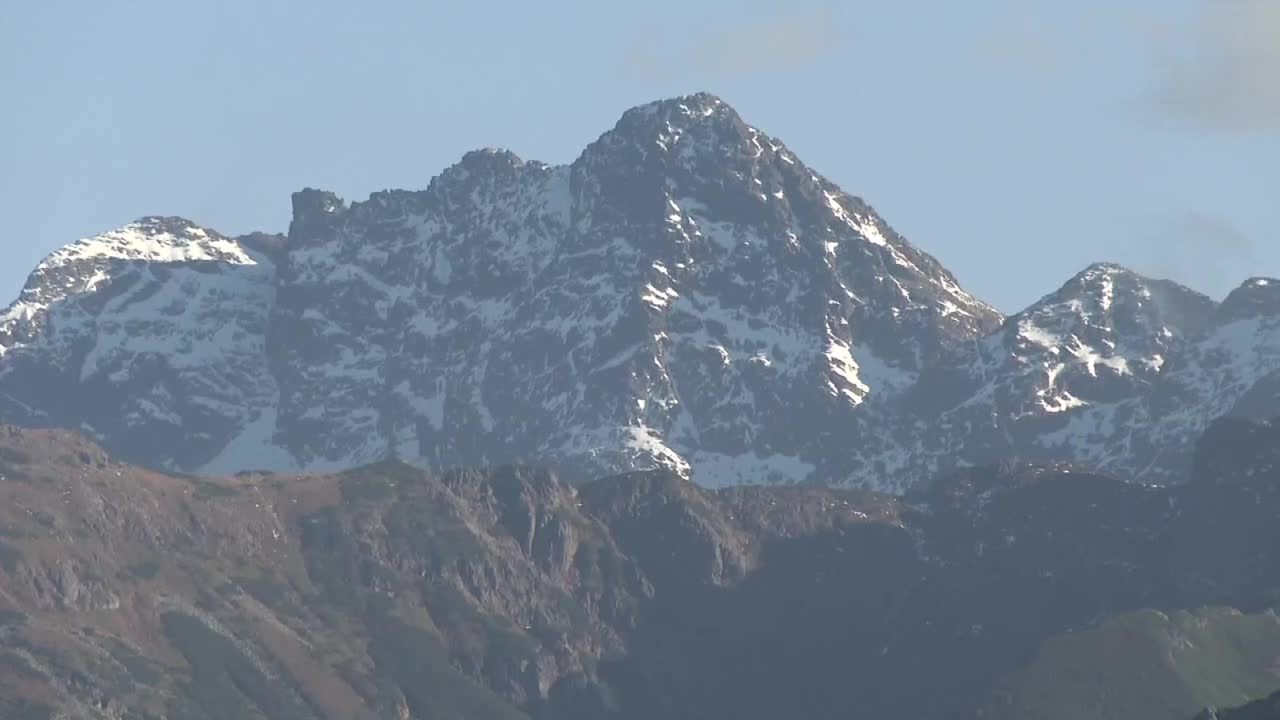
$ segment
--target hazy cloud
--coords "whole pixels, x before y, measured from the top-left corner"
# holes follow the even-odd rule
[[[626,70],[636,76],[659,77],[678,72],[713,80],[731,79],[767,71],[793,68],[819,59],[834,49],[841,40],[834,12],[829,8],[791,10],[775,14],[750,17],[736,23],[731,22],[709,35],[681,38],[675,43],[671,37],[648,36],[641,38],[626,58]]]
[[[1169,34],[1168,41],[1153,44],[1155,83],[1146,99],[1153,110],[1176,122],[1207,131],[1229,133],[1280,133],[1280,0],[1201,0],[1198,14],[1189,26]]]
[[[1140,222],[1136,232],[1137,242],[1129,251],[1132,257],[1130,263],[1136,270],[1157,277],[1166,277],[1220,298],[1253,273],[1253,266],[1259,259],[1257,249],[1246,234],[1228,220],[1219,216],[1198,211],[1188,211],[1183,213],[1147,219]]]
[[[1127,76],[1132,71],[1141,85],[1135,98],[1147,119],[1208,132],[1234,134],[1280,132],[1280,0],[1194,0],[1185,16],[1169,7],[1136,7],[1123,4],[1106,13],[1051,13],[1044,5],[1020,0],[1008,0],[995,6],[990,29],[976,40],[980,57],[1039,75],[1042,81],[1065,72]]]
[[[1054,26],[1044,14],[1029,4],[1014,2],[997,7],[990,26],[976,38],[974,49],[979,60],[1007,67],[1014,67],[1045,75],[1056,73],[1071,65],[1077,56],[1061,29]]]

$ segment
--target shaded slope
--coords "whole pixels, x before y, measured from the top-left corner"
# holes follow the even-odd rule
[[[854,716],[970,717],[1022,676],[1017,697],[1046,697],[1037,667],[1057,667],[1063,633],[1086,631],[1104,639],[1066,657],[1081,664],[1119,628],[1146,607],[1166,613],[1216,604],[1258,614],[1273,606],[1280,591],[1276,425],[1238,422],[1218,425],[1200,444],[1197,481],[1174,489],[1141,486],[1064,467],[1021,465],[969,469],[922,487],[906,498],[808,487],[705,490],[663,472],[628,474],[575,488],[544,472],[513,469],[432,474],[394,462],[336,475],[296,477],[250,473],[217,481],[169,476],[122,465],[74,434],[9,429],[0,432],[0,627],[7,653],[0,681],[11,707],[56,708],[77,719],[134,716],[360,718],[457,716],[559,718],[770,718],[791,710],[816,719]],[[1078,704],[1100,690],[1119,693],[1133,678],[1105,672],[1094,682],[1053,685],[1051,690]],[[1241,656],[1237,683],[1269,672]],[[1254,658],[1280,648],[1256,631]],[[1196,701],[1223,696],[1188,693]]]

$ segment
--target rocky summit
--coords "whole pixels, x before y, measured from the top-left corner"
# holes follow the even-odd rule
[[[469,153],[419,191],[385,191],[353,204],[318,189],[295,193],[288,234],[229,237],[179,218],[153,217],[65,246],[36,267],[18,300],[0,314],[0,420],[20,425],[77,429],[125,459],[154,468],[213,476],[245,470],[334,471],[391,459],[433,469],[521,462],[550,466],[574,482],[623,471],[664,468],[706,486],[805,482],[904,491],[941,471],[1002,458],[1079,462],[1139,480],[1161,482],[1185,479],[1193,440],[1216,416],[1264,416],[1280,393],[1280,282],[1254,278],[1219,303],[1173,283],[1145,278],[1114,265],[1093,265],[1029,309],[1007,318],[967,292],[938,261],[906,241],[863,200],[842,190],[713,95],[700,94],[634,107],[569,165],[551,166],[492,149]]]
[[[1280,343],[1280,281],[1253,277],[1221,300],[1108,263],[1092,264],[1027,309],[1006,317],[966,291],[938,261],[906,241],[862,199],[844,192],[715,96],[699,94],[633,108],[568,166],[549,166],[494,149],[470,152],[419,191],[385,191],[353,204],[320,189],[295,193],[289,232],[231,237],[178,217],[149,217],[63,247],[40,263],[0,323],[0,718],[22,720],[742,720],[872,718],[1035,720],[1275,717],[1280,647]]]

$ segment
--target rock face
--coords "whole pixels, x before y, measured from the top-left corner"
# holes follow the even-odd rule
[[[727,719],[882,717],[1072,717],[1063,708],[1092,708],[1099,716],[1164,717],[1130,712],[1147,697],[1188,716],[1243,689],[1259,697],[1280,688],[1268,665],[1280,654],[1280,628],[1266,610],[1279,600],[1280,424],[1232,421],[1217,424],[1199,445],[1194,481],[1172,488],[1146,486],[1059,466],[1016,464],[968,469],[916,488],[906,498],[812,486],[703,489],[661,469],[574,486],[540,470],[502,469],[435,474],[389,461],[334,475],[298,477],[254,473],[214,480],[166,475],[117,462],[95,445],[67,432],[0,429],[0,717],[232,719],[394,718]],[[1059,672],[1110,657],[1111,642],[1133,650],[1115,673]],[[1163,668],[1158,674],[1140,670],[1145,659]]]
[[[1216,418],[1227,416],[1264,420],[1275,413],[1280,392],[1280,282],[1252,279],[1219,303],[1173,283],[1143,277],[1115,265],[1101,264],[1089,267],[1056,292],[1009,319],[997,331],[928,371],[906,394],[882,462],[898,485],[915,483],[955,463],[981,463],[1003,458],[1072,462],[1145,482],[1181,482],[1188,476],[1195,438]]]
[[[1104,264],[1091,267],[1036,305],[1008,319],[966,292],[936,260],[909,244],[863,201],[844,192],[713,96],[700,94],[634,108],[568,166],[547,166],[498,150],[472,151],[419,192],[387,191],[353,204],[316,189],[296,193],[289,235],[229,238],[179,219],[153,217],[61,249],[36,269],[18,301],[0,315],[0,420],[84,430],[123,457],[154,467],[211,475],[249,469],[329,471],[392,458],[436,469],[516,461],[552,465],[574,480],[636,469],[667,468],[707,486],[808,481],[900,491],[947,468],[1005,457],[1083,461],[1126,475],[1165,481],[1185,475],[1188,444],[1215,416],[1264,411],[1280,390],[1280,283],[1253,279],[1220,305],[1192,291]]]
[[[207,461],[208,448],[223,446],[254,421],[278,395],[266,348],[277,273],[271,258],[245,242],[230,239],[178,218],[147,218],[112,232],[71,244],[48,257],[32,274],[20,298],[0,316],[0,414],[14,422],[81,429],[102,439],[119,453],[158,465],[192,469]]]

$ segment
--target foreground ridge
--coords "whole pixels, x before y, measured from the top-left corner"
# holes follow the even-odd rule
[[[708,719],[845,718],[852,706],[867,717],[1075,718],[1095,713],[1138,720],[1180,717],[1280,690],[1267,664],[1280,653],[1280,626],[1266,610],[1277,596],[1280,424],[1223,421],[1199,442],[1193,482],[1174,488],[1151,487],[1065,467],[1015,463],[966,469],[917,488],[904,498],[812,486],[703,489],[664,470],[624,474],[574,487],[544,470],[514,467],[432,473],[394,461],[334,474],[301,477],[253,473],[210,479],[164,474],[121,463],[77,433],[0,427],[0,631],[6,642],[0,681],[0,717],[320,719],[325,718],[447,717],[578,720]]]

